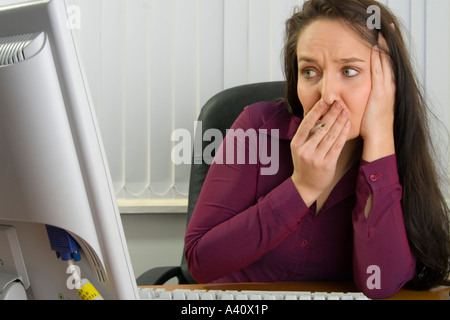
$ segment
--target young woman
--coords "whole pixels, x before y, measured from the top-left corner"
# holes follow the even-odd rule
[[[259,143],[237,144],[235,135],[226,138],[218,155],[224,157],[211,167],[186,233],[186,255],[192,275],[200,282],[258,282],[353,279],[358,289],[371,298],[390,297],[406,284],[419,289],[427,289],[440,284],[448,277],[450,250],[448,208],[439,187],[437,170],[434,165],[427,122],[427,109],[418,87],[396,18],[382,4],[369,0],[310,0],[287,21],[285,52],[286,100],[276,103],[263,102],[247,107],[232,127],[243,134],[251,130],[272,134],[272,139],[261,139],[269,144],[277,138],[279,169],[274,175],[261,175],[264,164],[260,159],[242,164],[227,160],[226,153],[243,154],[249,159],[258,153]],[[381,30],[367,28],[367,9],[373,5],[380,7]]]

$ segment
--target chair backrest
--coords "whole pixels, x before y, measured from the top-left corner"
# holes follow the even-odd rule
[[[245,85],[232,88],[221,92],[213,97],[204,105],[199,116],[198,121],[202,123],[201,128],[197,130],[196,135],[203,137],[204,132],[210,129],[219,129],[222,133],[222,137],[224,137],[227,129],[229,129],[245,107],[254,103],[264,101],[274,101],[284,98],[285,94],[285,81],[267,82]],[[194,151],[191,169],[188,201],[187,224],[189,222],[208,171],[210,162],[205,162],[203,158],[203,151],[211,142],[196,138],[194,144],[201,141],[203,147],[199,148],[194,146]],[[182,273],[189,283],[196,283],[190,274],[188,269],[186,259],[183,251],[181,266]],[[195,164],[194,158],[202,159],[202,164]],[[196,154],[196,150],[201,150],[202,154]]]

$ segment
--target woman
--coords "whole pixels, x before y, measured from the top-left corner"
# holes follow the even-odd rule
[[[253,130],[277,133],[267,143],[279,138],[279,171],[271,176],[261,174],[264,164],[260,161],[238,164],[221,160],[211,166],[186,234],[186,255],[191,273],[200,282],[257,282],[354,279],[357,288],[373,299],[391,296],[406,284],[419,289],[426,289],[438,285],[448,277],[450,256],[448,209],[439,187],[437,173],[432,160],[425,103],[419,91],[396,18],[379,3],[369,0],[311,0],[287,22],[285,52],[285,71],[287,83],[286,101],[275,103],[259,103],[248,107],[235,122],[232,129]],[[227,152],[244,153],[249,157],[258,153],[256,144],[248,142],[245,148],[236,143],[234,136],[225,138],[220,155],[224,157]],[[373,5],[380,7],[381,30],[367,28],[367,9]]]

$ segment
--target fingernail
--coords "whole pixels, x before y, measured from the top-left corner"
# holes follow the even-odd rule
[[[351,122],[349,121],[347,121],[345,127],[348,128],[351,126]]]

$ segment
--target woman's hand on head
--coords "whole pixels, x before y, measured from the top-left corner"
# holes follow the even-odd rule
[[[387,48],[387,43],[380,31],[378,43],[380,44],[372,49],[371,64],[372,88],[361,124],[361,136],[364,140],[363,159],[370,162],[393,154],[395,153],[395,148],[393,128],[394,124],[394,111],[396,87],[394,74],[391,60],[388,54],[382,52],[380,48]]]
[[[323,101],[319,101],[305,117],[298,129],[291,143],[291,150],[293,159],[294,171],[292,179],[296,187],[303,199],[306,205],[311,206],[323,192],[333,181],[336,169],[337,161],[346,142],[350,129],[350,123],[348,119],[348,110],[341,104],[335,103],[331,106],[327,106]],[[313,130],[320,124],[325,125],[317,131]]]

